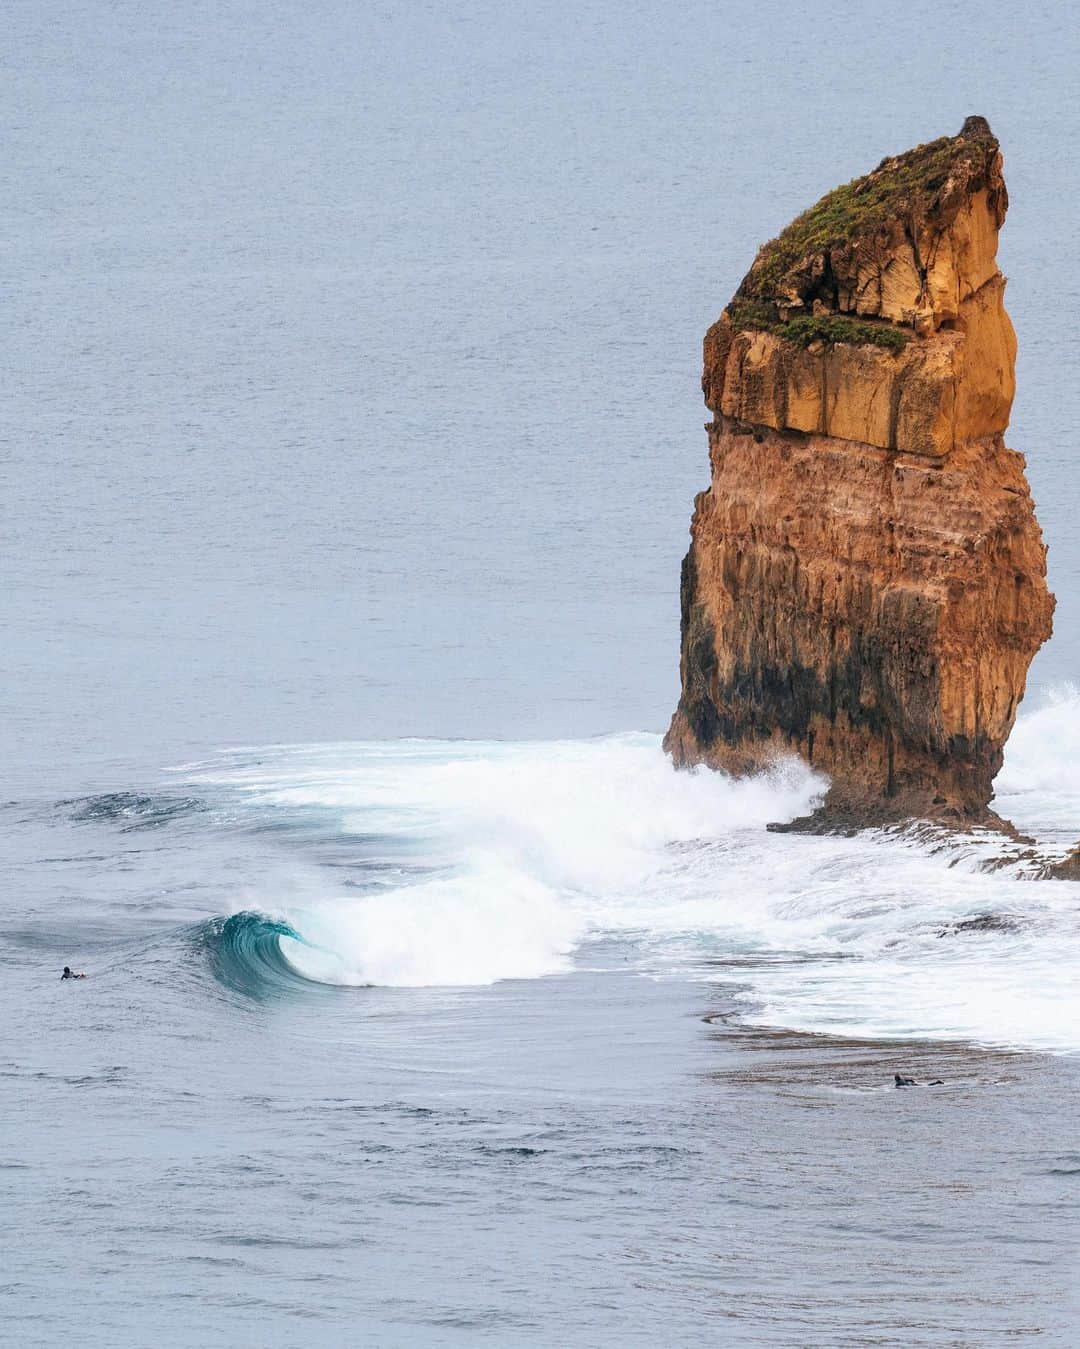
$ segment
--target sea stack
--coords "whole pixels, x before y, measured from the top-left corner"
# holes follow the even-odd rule
[[[1020,455],[1003,444],[1013,398],[1016,339],[1003,304],[1005,282],[995,257],[1008,202],[998,144],[984,118],[970,117],[960,132],[884,160],[874,171],[830,193],[762,247],[734,297],[705,338],[703,389],[708,408],[711,486],[696,499],[682,581],[681,698],[665,742],[676,762],[747,774],[793,751],[832,780],[824,812],[849,821],[916,816],[972,821],[985,817],[1032,657],[1050,634],[1054,601],[1046,586],[1045,551]]]

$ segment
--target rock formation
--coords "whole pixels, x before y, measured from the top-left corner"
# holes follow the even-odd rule
[[[1020,455],[1003,445],[1014,391],[1015,336],[1005,309],[995,247],[1008,204],[998,145],[984,119],[972,117],[960,133],[885,160],[871,173],[830,193],[761,249],[732,301],[705,337],[703,390],[714,419],[708,427],[712,479],[696,502],[682,580],[682,695],[665,742],[678,765],[704,764],[743,774],[793,750],[832,779],[826,811],[857,819],[919,815],[971,820],[984,816],[1033,656],[1050,634],[1053,603],[1045,582],[1045,553]]]
[[[1050,868],[1049,875],[1061,879],[1080,881],[1080,845],[1070,852],[1068,856]]]

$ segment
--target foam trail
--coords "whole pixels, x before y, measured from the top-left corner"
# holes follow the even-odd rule
[[[195,771],[194,782],[241,790],[254,813],[324,812],[335,816],[343,836],[379,837],[383,851],[399,846],[415,860],[439,867],[436,876],[375,894],[268,905],[302,934],[310,946],[282,943],[289,960],[308,977],[349,984],[424,985],[484,984],[503,978],[535,977],[561,970],[604,904],[642,893],[667,866],[669,847],[761,829],[770,819],[791,818],[812,808],[826,784],[797,763],[779,765],[773,774],[739,783],[709,772],[675,773],[655,736],[637,735],[582,742],[527,743],[374,743],[260,754],[258,766]]]
[[[1063,1052],[1080,1050],[1080,884],[1023,880],[1017,873],[981,871],[978,850],[957,844],[932,853],[918,838],[877,831],[846,838],[768,834],[764,825],[812,810],[826,783],[794,761],[763,777],[737,782],[715,772],[674,773],[655,735],[540,744],[410,742],[289,748],[228,757],[194,771],[197,783],[224,791],[253,820],[317,821],[344,844],[356,840],[358,874],[377,856],[367,892],[265,902],[303,940],[280,939],[286,959],[308,979],[347,984],[477,984],[556,973],[589,956],[588,939],[602,935],[620,942],[631,969],[741,984],[745,1019],[802,1030],[865,1037],[958,1039]],[[1045,829],[1076,832],[1078,695],[1072,690],[1020,721],[1000,785],[1001,809],[1021,802]],[[387,857],[402,869],[385,883]]]

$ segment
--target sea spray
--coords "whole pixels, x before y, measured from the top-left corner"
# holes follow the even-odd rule
[[[344,839],[354,839],[384,860],[391,854],[412,863],[425,878],[362,895],[268,898],[267,908],[301,931],[309,944],[301,950],[285,940],[282,950],[307,977],[349,984],[429,985],[484,984],[503,978],[534,977],[567,968],[567,957],[586,933],[598,930],[606,912],[636,911],[636,902],[671,866],[670,849],[762,829],[770,820],[803,814],[819,798],[826,784],[796,761],[779,762],[772,773],[738,783],[714,772],[676,773],[653,735],[628,735],[580,742],[468,743],[411,742],[359,744],[259,752],[257,765],[228,758],[190,773],[193,781],[238,792],[252,821],[298,814],[312,831],[325,831],[328,819]]]
[[[1006,748],[1004,766],[995,783],[994,808],[1022,829],[1050,842],[1062,844],[1080,843],[1080,690],[1075,684],[1065,684],[1049,690],[1040,706],[1020,715]]]
[[[745,1020],[809,1031],[868,1037],[955,1039],[1065,1051],[1080,1048],[1080,887],[1060,882],[1034,883],[1015,867],[987,873],[986,850],[1006,850],[994,838],[927,840],[917,832],[868,831],[850,838],[773,834],[764,826],[811,810],[826,784],[797,761],[779,762],[769,774],[737,781],[713,772],[675,773],[654,736],[628,735],[578,742],[467,743],[422,741],[302,747],[227,755],[186,775],[229,802],[233,816],[297,839],[333,837],[349,865],[350,889],[333,891],[322,868],[308,895],[266,896],[264,906],[300,934],[280,939],[283,956],[306,978],[336,984],[474,985],[553,974],[591,957],[595,937],[618,943],[623,963],[654,976],[719,980],[738,987]],[[1025,798],[1045,816],[1075,784],[1072,747],[1077,695],[1068,693],[1020,721],[1016,759],[1006,764],[1003,796]]]

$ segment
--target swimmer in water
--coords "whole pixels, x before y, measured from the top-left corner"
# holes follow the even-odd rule
[[[70,967],[65,966],[60,980],[75,979],[84,979],[88,976],[83,972],[73,972]]]

